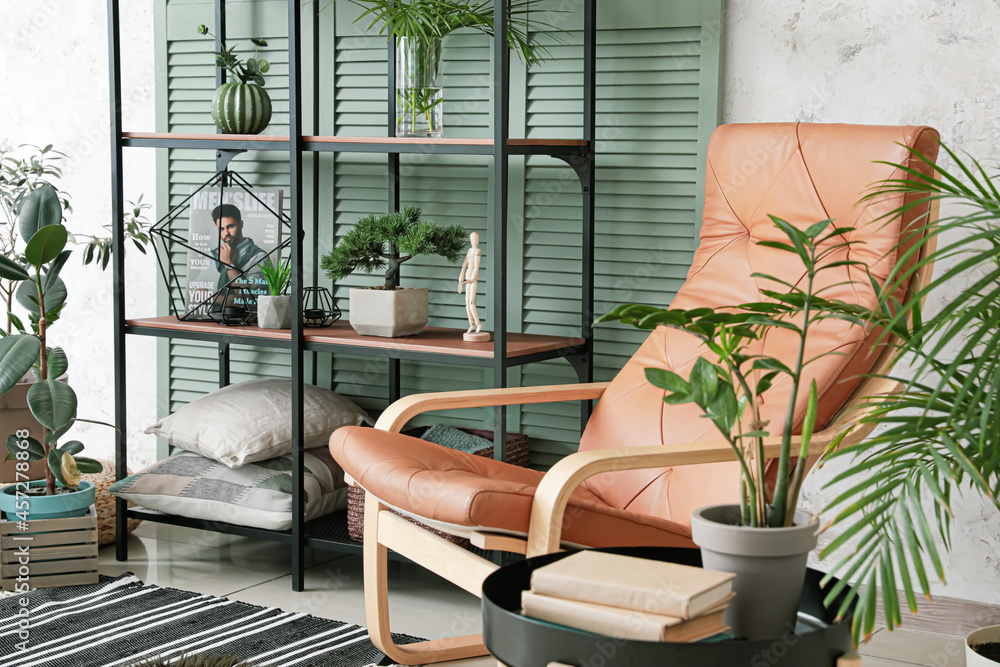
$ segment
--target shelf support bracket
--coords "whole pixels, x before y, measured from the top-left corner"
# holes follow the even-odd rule
[[[238,154],[246,152],[245,150],[224,149],[216,151],[216,172],[227,170],[230,163]],[[226,183],[222,185],[229,185]]]

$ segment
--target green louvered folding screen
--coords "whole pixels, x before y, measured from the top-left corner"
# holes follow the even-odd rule
[[[686,274],[696,241],[706,144],[718,121],[722,0],[621,0],[598,4],[598,110],[596,299],[598,311],[628,300],[666,305]],[[578,336],[580,293],[580,196],[577,178],[565,164],[545,157],[511,158],[509,261],[506,268],[511,331]],[[386,42],[353,22],[360,10],[342,1],[318,14],[304,6],[303,104],[306,130],[325,135],[386,136]],[[213,132],[208,106],[214,85],[210,39],[197,35],[195,25],[212,22],[212,3],[206,0],[157,0],[158,131]],[[549,15],[566,33],[538,36],[556,58],[528,71],[513,57],[511,81],[511,136],[578,138],[582,111],[582,19],[578,3],[552,2],[565,13]],[[322,253],[362,215],[386,210],[386,158],[381,155],[325,154],[305,157],[305,245]],[[491,201],[491,157],[420,155],[402,157],[401,202],[421,205],[427,218],[481,232],[484,276],[490,275]],[[446,37],[444,53],[445,120],[447,136],[490,137],[490,41],[483,34],[462,31]],[[265,36],[272,65],[267,86],[276,108],[268,134],[287,132],[287,80],[286,3],[282,0],[228,1],[229,39],[249,48],[249,36]],[[160,348],[160,411],[174,410],[217,386],[217,347],[173,340]],[[323,354],[306,359],[318,385],[331,386],[374,412],[385,406],[386,359]],[[533,464],[545,467],[572,450],[579,437],[578,408],[570,403],[510,410],[510,427],[533,437]],[[403,266],[403,282],[431,288],[431,325],[466,327],[463,296],[456,291],[458,269],[439,258],[416,259]],[[159,202],[176,203],[214,172],[214,155],[177,149],[159,157]],[[452,365],[403,362],[403,393],[489,386],[490,371]],[[641,333],[608,327],[597,331],[596,377],[609,379],[641,342]],[[287,353],[240,347],[233,349],[233,382],[255,375],[287,376]],[[239,157],[232,166],[256,184],[288,186],[285,154],[257,152]],[[509,382],[533,385],[576,381],[568,363],[553,361],[513,370]],[[346,279],[335,290],[346,311],[348,287],[379,284],[379,277],[360,274]],[[448,419],[459,425],[479,425],[483,412],[449,412]],[[488,331],[492,285],[480,285],[480,314]],[[306,275],[330,287],[309,261]],[[183,256],[174,258],[183,276]]]

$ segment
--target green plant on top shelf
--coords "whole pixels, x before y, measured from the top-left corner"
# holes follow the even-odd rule
[[[18,332],[0,337],[0,395],[5,394],[35,367],[38,379],[27,392],[28,406],[45,433],[41,442],[22,433],[10,434],[6,441],[8,451],[7,460],[28,461],[46,459],[46,495],[54,495],[56,482],[71,488],[79,486],[81,473],[98,473],[104,469],[98,461],[78,456],[85,446],[75,439],[59,446],[58,441],[76,422],[89,421],[77,417],[77,395],[68,383],[55,380],[67,372],[68,362],[65,352],[59,347],[49,347],[49,330],[58,319],[66,303],[67,289],[59,274],[73,251],[66,249],[69,235],[62,222],[63,214],[58,193],[51,185],[43,184],[25,197],[20,207],[19,231],[26,244],[23,265],[0,254],[0,277],[19,284],[15,298],[29,312],[30,332],[16,315],[8,312],[8,317]]]
[[[256,58],[258,50],[269,45],[264,38],[255,37],[250,39],[256,48],[253,55],[244,62],[235,54],[235,45],[227,47],[224,39],[220,40],[221,50],[214,53],[216,57],[216,66],[230,72],[233,82],[238,81],[245,84],[254,83],[263,87],[265,83],[264,74],[269,71],[270,65],[267,60]],[[203,23],[197,27],[198,34],[215,37]]]
[[[272,264],[270,258],[265,258],[264,262],[259,265],[271,296],[279,296],[286,290],[290,282],[291,272],[290,261],[288,260],[282,263],[279,256],[277,265]]]
[[[460,226],[439,227],[434,222],[420,220],[421,210],[414,206],[406,206],[403,211],[381,215],[372,214],[360,219],[332,250],[322,258],[321,267],[329,278],[339,280],[359,269],[367,273],[386,268],[384,289],[393,290],[398,288],[400,268],[403,263],[421,255],[439,255],[453,263],[457,261],[466,243],[466,231]]]
[[[346,0],[365,10],[355,22],[370,19],[366,31],[380,25],[377,35],[417,38],[424,41],[434,38],[442,38],[453,31],[463,28],[470,28],[493,36],[493,0]],[[551,56],[547,49],[532,42],[530,34],[544,30],[564,32],[552,25],[532,18],[532,13],[542,13],[537,7],[543,0],[512,0],[508,6],[507,46],[529,65],[536,64]],[[324,9],[337,0],[331,0]]]

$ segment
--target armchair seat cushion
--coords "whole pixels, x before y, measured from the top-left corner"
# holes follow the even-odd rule
[[[369,428],[343,427],[334,433],[330,446],[334,457],[357,483],[385,503],[414,516],[436,522],[467,527],[471,529],[527,534],[533,495],[544,473],[450,449],[419,439]],[[662,546],[693,547],[689,527],[668,520],[618,509],[610,506],[581,486],[572,496],[563,523],[562,541],[591,547],[632,546]]]

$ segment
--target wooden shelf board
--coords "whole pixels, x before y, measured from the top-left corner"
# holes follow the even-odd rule
[[[456,146],[493,146],[493,139],[465,138],[414,138],[303,136],[303,141],[312,143],[375,144],[449,145]],[[122,132],[125,139],[170,139],[192,141],[219,142],[289,142],[289,135],[208,134],[162,133],[148,132]],[[587,140],[553,139],[530,139],[512,138],[508,140],[508,146],[587,146]]]
[[[464,330],[435,327],[429,327],[420,335],[402,338],[386,338],[360,335],[346,322],[341,321],[327,327],[305,329],[304,338],[307,343],[338,345],[371,349],[400,350],[433,354],[485,358],[493,358],[493,342],[477,343],[463,341]],[[151,318],[131,319],[126,321],[127,326],[182,332],[225,335],[274,340],[291,340],[290,330],[267,330],[254,326],[225,326],[212,322],[182,321],[172,316]],[[584,345],[586,340],[580,338],[508,333],[507,356],[513,358]]]

